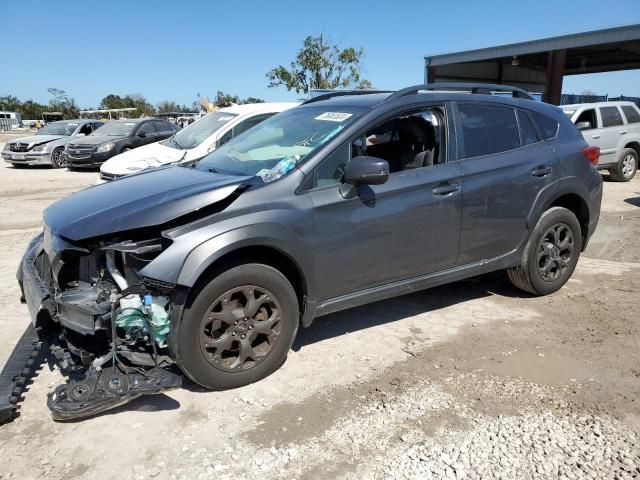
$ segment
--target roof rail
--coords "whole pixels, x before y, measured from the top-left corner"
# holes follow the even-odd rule
[[[527,92],[520,88],[507,85],[483,83],[432,83],[428,84],[417,85],[405,88],[398,91],[389,96],[386,101],[408,95],[415,94],[422,90],[450,90],[469,91],[473,94],[490,94],[493,92],[511,92],[514,98],[522,98],[531,100],[535,99]]]
[[[302,103],[303,105],[339,96],[354,95],[365,95],[370,94],[389,93],[393,93],[393,91],[385,90],[338,90],[324,94],[308,99]]]

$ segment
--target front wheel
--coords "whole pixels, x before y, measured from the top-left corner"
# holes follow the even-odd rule
[[[580,253],[582,245],[581,227],[575,215],[568,209],[561,207],[554,207],[543,213],[531,234],[524,251],[521,264],[507,270],[509,278],[516,287],[534,295],[544,295],[552,293],[560,289],[570,278],[576,266]]]
[[[622,149],[622,151],[618,160],[617,164],[610,169],[610,176],[613,181],[627,182],[634,178],[638,167],[638,154],[634,149],[628,148]]]
[[[62,168],[67,165],[66,164],[66,160],[65,162],[63,151],[65,150],[62,148],[57,148],[52,152],[51,157],[51,166],[54,168]]]
[[[298,301],[294,290],[287,278],[274,268],[261,264],[244,264],[225,271],[200,289],[190,307],[185,310],[177,335],[176,363],[187,376],[200,385],[216,390],[240,387],[257,381],[269,375],[283,364],[297,332],[299,317]]]

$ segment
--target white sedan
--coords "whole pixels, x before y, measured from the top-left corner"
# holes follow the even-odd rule
[[[102,183],[149,168],[167,164],[193,160],[203,157],[231,139],[273,115],[298,105],[298,103],[254,103],[222,108],[205,116],[181,130],[168,139],[131,150],[113,157],[104,163],[100,169],[100,178],[98,183]]]

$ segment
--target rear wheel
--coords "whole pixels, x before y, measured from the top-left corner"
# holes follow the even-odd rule
[[[630,181],[635,176],[638,166],[638,154],[634,149],[628,148],[624,148],[616,165],[610,168],[610,178],[615,181],[626,182]]]
[[[260,380],[275,371],[285,360],[297,331],[299,316],[298,302],[293,288],[287,279],[277,270],[264,264],[245,264],[227,270],[212,280],[200,290],[190,307],[185,310],[178,334],[177,364],[188,377],[202,386],[216,390],[239,387]]]
[[[51,155],[51,166],[54,168],[62,168],[66,166],[66,160],[65,162],[63,151],[65,150],[61,147],[59,147],[54,150]]]
[[[568,281],[576,266],[580,253],[582,245],[581,227],[575,215],[569,210],[562,207],[553,207],[543,214],[532,232],[524,251],[521,264],[508,270],[508,275],[512,283],[520,289],[535,295],[544,295],[552,293],[558,290]]]

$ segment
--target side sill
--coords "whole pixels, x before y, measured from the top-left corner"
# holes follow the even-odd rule
[[[518,249],[501,256],[436,272],[421,276],[397,281],[387,284],[369,288],[326,300],[318,303],[315,308],[314,317],[318,317],[343,310],[422,290],[471,277],[514,266],[520,262],[522,252]]]

